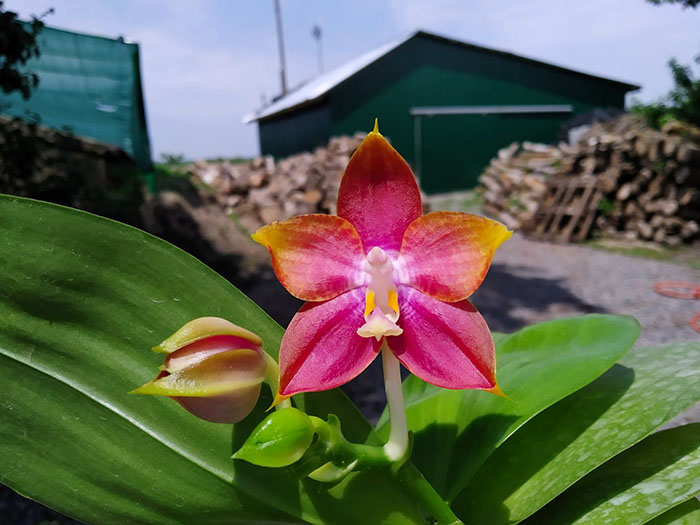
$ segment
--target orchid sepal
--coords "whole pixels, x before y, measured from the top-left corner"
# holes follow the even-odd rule
[[[308,478],[324,483],[336,483],[342,480],[354,470],[358,463],[357,459],[346,465],[338,465],[335,461],[330,461],[308,474]]]
[[[422,214],[421,196],[416,179],[406,161],[379,132],[377,124],[374,129],[363,141],[350,159],[341,182],[338,194],[338,216],[351,222],[358,232],[366,252],[377,246],[391,253],[398,253],[403,235],[408,225]]]
[[[219,335],[235,336],[247,340],[254,346],[262,346],[262,341],[259,336],[248,330],[238,326],[224,319],[213,317],[201,317],[188,322],[179,329],[172,335],[159,344],[153,347],[152,350],[157,353],[164,353],[169,354],[181,348],[201,339]]]

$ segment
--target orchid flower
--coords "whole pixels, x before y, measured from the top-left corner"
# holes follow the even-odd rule
[[[350,381],[363,371],[384,348],[385,379],[400,388],[398,359],[411,373],[432,384],[448,389],[483,389],[498,393],[495,372],[495,347],[485,321],[468,299],[485,278],[496,248],[512,235],[502,223],[472,214],[442,211],[422,215],[421,194],[409,165],[374,126],[348,163],[338,194],[338,216],[315,214],[300,216],[261,227],[252,238],[268,248],[277,278],[292,295],[306,302],[291,321],[280,346],[280,379],[278,401],[298,393],[331,389]],[[396,414],[403,406],[394,408],[387,388],[390,413]]]

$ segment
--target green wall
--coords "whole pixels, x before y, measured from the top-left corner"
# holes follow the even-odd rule
[[[27,62],[27,69],[38,74],[40,83],[27,101],[23,100],[19,94],[6,95],[0,94],[0,106],[6,114],[24,118],[28,112],[38,114],[43,125],[58,129],[68,129],[74,134],[121,147],[144,170],[151,169],[151,155],[140,74],[139,48],[137,44],[101,37],[70,32],[45,26],[39,36],[40,56]]]
[[[283,115],[270,118],[260,122],[258,126],[260,145],[262,155],[272,155],[276,158],[282,158],[303,151],[310,151],[319,146],[327,144],[330,138],[331,122],[330,105],[325,100],[313,105],[293,111]]]
[[[568,118],[569,114],[493,114],[489,115],[443,115],[421,118],[422,147],[420,161],[416,161],[414,168],[419,175],[422,188],[428,193],[439,193],[468,188],[476,186],[480,174],[499,148],[506,146],[513,142],[525,139],[536,142],[547,142],[557,135],[562,119]]]
[[[329,126],[328,136],[332,136],[370,130],[377,116],[381,131],[414,167],[416,162],[414,121],[409,112],[412,107],[437,106],[568,104],[575,108],[572,114],[472,115],[421,117],[421,182],[428,193],[466,189],[474,186],[481,170],[498,149],[514,141],[528,140],[550,142],[555,140],[561,123],[574,115],[599,107],[623,108],[627,86],[511,55],[446,41],[442,38],[419,34],[332,89],[323,105],[327,112],[319,122]],[[296,127],[296,134],[311,134],[312,123]],[[281,137],[281,132],[269,129],[270,134],[279,136],[281,142],[292,141]],[[295,137],[296,144],[303,139]]]

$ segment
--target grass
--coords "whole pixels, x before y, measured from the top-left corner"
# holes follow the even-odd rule
[[[437,211],[441,210],[467,212],[481,214],[481,208],[483,204],[483,199],[479,194],[473,191],[466,191],[442,194],[429,195],[427,201],[430,203],[431,211]]]
[[[628,244],[620,241],[591,240],[585,243],[586,246],[618,254],[675,263],[689,266],[695,269],[700,269],[700,246],[696,245],[675,247],[675,248],[656,246],[648,246],[632,243]]]

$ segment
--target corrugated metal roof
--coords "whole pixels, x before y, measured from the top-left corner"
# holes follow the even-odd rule
[[[618,84],[629,91],[638,90],[640,86],[591,74],[544,62],[505,51],[481,46],[457,40],[421,30],[416,30],[356,58],[347,63],[300,86],[288,94],[254,113],[246,115],[243,119],[243,123],[249,123],[281,113],[317,100],[327,93],[336,86],[414,37],[419,35],[485,52],[497,54],[521,61],[525,61],[611,83]]]
[[[415,36],[418,32],[414,31],[360,56],[329,72],[315,78],[264,108],[255,113],[246,115],[243,119],[243,123],[249,123],[272,115],[277,113],[317,99],[345,80]]]

